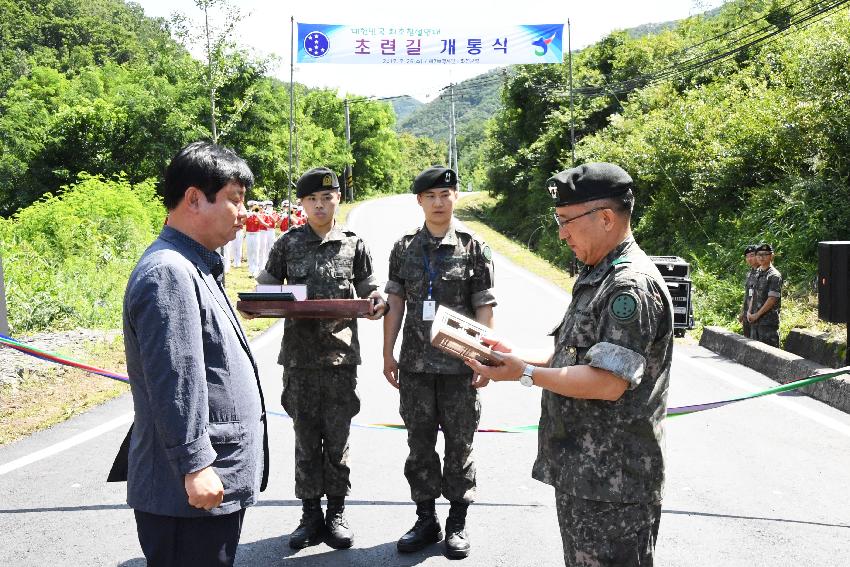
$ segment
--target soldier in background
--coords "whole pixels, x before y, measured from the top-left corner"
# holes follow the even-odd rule
[[[756,245],[748,245],[744,251],[745,261],[750,268],[745,280],[743,304],[739,320],[742,324],[743,336],[750,338],[751,333],[749,321],[747,317],[748,308],[753,294],[753,290],[758,272],[758,261],[756,255]]]
[[[771,244],[760,244],[756,250],[756,256],[759,263],[759,268],[747,317],[751,327],[751,338],[775,347],[779,348],[779,336],[778,331],[780,319],[782,277],[780,272],[772,265],[774,254]]]
[[[416,176],[412,189],[425,215],[425,224],[403,236],[393,247],[389,263],[389,278],[386,287],[390,309],[384,323],[384,374],[391,385],[400,389],[400,412],[408,432],[409,455],[404,469],[417,510],[418,519],[413,527],[397,541],[399,552],[414,552],[443,538],[442,530],[435,511],[435,500],[442,493],[451,503],[446,529],[445,550],[449,558],[464,558],[470,553],[470,545],[465,527],[468,506],[473,501],[476,483],[472,446],[480,415],[480,403],[477,388],[486,385],[465,366],[463,361],[438,351],[430,343],[430,330],[438,303],[492,328],[494,305],[491,249],[470,233],[452,223],[453,206],[457,199],[457,174],[451,169],[435,165]],[[444,433],[445,449],[442,473],[435,447],[439,428]],[[403,341],[398,362],[393,352],[405,312]]]
[[[320,543],[325,536],[329,546],[339,549],[352,547],[354,536],[344,515],[345,499],[350,490],[348,459],[350,421],[360,410],[360,401],[356,391],[357,367],[361,362],[356,319],[289,319],[285,320],[284,334],[278,362],[284,367],[282,405],[293,421],[295,436],[295,496],[302,500],[302,519],[288,541],[291,548],[299,549]],[[337,176],[327,168],[314,168],[302,175],[296,183],[298,197],[302,198],[307,212],[307,224],[287,231],[275,242],[264,270],[256,277],[259,284],[306,284],[309,299],[329,299],[374,298],[373,312],[368,318],[379,319],[387,306],[378,289],[379,284],[373,273],[371,256],[365,243],[353,232],[339,226],[333,218],[340,198]],[[327,494],[327,515],[323,518],[320,499]]]
[[[494,350],[506,353],[501,366],[486,367],[471,359],[466,362],[474,371],[494,380],[519,380],[523,385],[543,387],[538,454],[532,473],[533,478],[554,486],[566,566],[652,566],[660,521],[664,476],[663,428],[673,348],[673,317],[671,296],[660,272],[632,238],[630,220],[634,201],[631,178],[622,168],[610,163],[590,163],[556,174],[547,184],[554,201],[560,239],[565,240],[584,266],[575,284],[572,298],[561,325],[554,332],[556,344],[544,348],[517,350],[498,340],[488,341]]]

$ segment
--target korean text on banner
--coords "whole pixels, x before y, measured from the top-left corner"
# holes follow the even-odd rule
[[[439,26],[415,26],[339,25],[298,23],[297,63],[352,64],[390,64],[411,65],[434,64],[482,64],[493,65],[551,63],[561,63],[563,59],[563,24],[525,25],[485,29],[464,29]]]

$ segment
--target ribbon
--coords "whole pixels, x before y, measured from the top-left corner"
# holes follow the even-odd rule
[[[666,417],[671,418],[701,412],[760,397],[796,390],[831,378],[850,373],[850,367],[844,367],[831,372],[815,375],[792,381],[782,385],[732,399],[692,405],[668,408]],[[75,360],[29,346],[10,337],[0,334],[0,344],[42,360],[73,367],[114,380],[129,383],[129,377],[125,375],[98,368]],[[481,428],[476,432],[485,433],[520,433],[538,430],[538,425],[521,425],[502,428]],[[383,423],[365,424],[351,423],[352,427],[389,430],[387,429],[402,430],[407,429],[403,424]],[[267,414],[292,419],[287,413],[267,411]]]
[[[96,367],[24,344],[10,337],[0,334],[0,344],[42,360],[76,368],[108,378],[126,383],[129,383],[129,377],[125,375],[116,373]]]

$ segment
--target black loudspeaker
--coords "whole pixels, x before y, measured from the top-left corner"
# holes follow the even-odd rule
[[[818,315],[820,319],[835,323],[848,323],[848,304],[850,300],[850,290],[848,276],[850,264],[850,241],[826,241],[818,243]]]

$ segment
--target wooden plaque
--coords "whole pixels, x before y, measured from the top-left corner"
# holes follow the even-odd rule
[[[368,299],[323,299],[321,300],[284,301],[256,300],[243,300],[237,301],[236,307],[238,311],[242,311],[263,318],[317,318],[340,319],[364,317],[370,313],[372,301]]]

